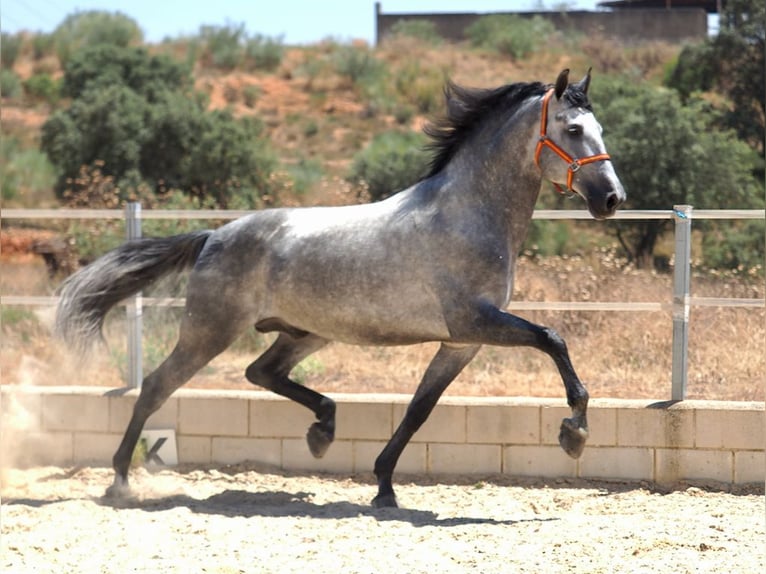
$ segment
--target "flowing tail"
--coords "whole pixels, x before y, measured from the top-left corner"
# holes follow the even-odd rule
[[[122,300],[136,293],[166,275],[180,272],[194,265],[212,231],[204,230],[163,238],[149,238],[130,241],[111,251],[67,278],[57,290],[60,297],[57,309],[55,328],[55,334],[82,355],[100,338],[104,319],[109,310]]]

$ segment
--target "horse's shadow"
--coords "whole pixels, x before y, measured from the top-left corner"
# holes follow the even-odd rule
[[[250,518],[258,516],[265,517],[307,517],[317,519],[344,519],[368,516],[380,521],[393,521],[408,522],[416,527],[433,526],[449,527],[480,524],[497,525],[510,525],[530,521],[529,519],[505,520],[476,517],[456,517],[440,518],[435,512],[417,509],[397,508],[378,508],[345,501],[321,503],[312,502],[312,493],[300,491],[296,492],[277,491],[265,492],[252,492],[244,490],[226,490],[203,499],[198,499],[182,494],[153,499],[124,498],[120,499],[104,498],[96,499],[99,504],[115,508],[130,508],[139,509],[149,512],[157,512],[185,506],[194,513]],[[554,518],[531,519],[538,522],[554,520]]]

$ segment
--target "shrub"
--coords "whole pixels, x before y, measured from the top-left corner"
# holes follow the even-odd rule
[[[261,95],[262,90],[259,86],[255,85],[246,85],[242,90],[242,94],[245,105],[249,108],[254,108],[258,99]]]
[[[148,137],[144,120],[150,111],[146,100],[124,85],[115,84],[104,88],[85,91],[81,97],[74,100],[68,110],[57,112],[43,125],[41,147],[48,155],[53,164],[61,170],[62,177],[57,188],[59,196],[63,193],[67,180],[76,177],[82,165],[90,165],[97,160],[103,160],[105,174],[120,177],[130,171],[140,169],[141,151]]]
[[[284,48],[281,37],[273,38],[257,34],[247,40],[244,47],[244,67],[249,70],[256,70],[273,71],[277,69],[281,63],[284,55]]]
[[[244,24],[237,24],[228,23],[224,26],[201,26],[199,36],[205,47],[203,61],[206,66],[223,70],[233,70],[239,65],[243,57],[243,42],[245,38],[245,29]]]
[[[296,164],[288,166],[288,172],[292,181],[292,188],[298,195],[306,193],[309,189],[320,181],[323,175],[321,163],[317,160],[301,158]]]
[[[543,220],[535,220],[530,223],[529,231],[524,244],[525,254],[539,256],[559,256],[564,254],[569,238],[569,226],[565,223],[555,221]]]
[[[3,68],[11,69],[14,65],[17,59],[21,49],[23,39],[21,34],[11,34],[3,32],[0,35],[0,62]]]
[[[385,132],[378,135],[361,151],[354,157],[348,179],[353,182],[366,184],[370,196],[373,201],[381,200],[413,184],[423,176],[427,169],[428,155],[424,148],[425,139],[422,135],[414,132]]]
[[[21,81],[17,74],[11,70],[6,68],[0,69],[0,95],[4,98],[15,98],[21,93],[22,87]]]
[[[319,133],[319,124],[314,120],[312,119],[305,123],[303,130],[303,135],[307,138],[311,138]]]
[[[442,39],[438,32],[434,22],[427,20],[398,20],[391,28],[389,35],[393,37],[409,37],[417,39],[431,45],[437,45],[441,43]]]
[[[479,18],[467,28],[465,34],[474,46],[493,50],[516,59],[521,59],[535,51],[540,42],[540,38],[545,38],[555,34],[555,28],[551,22],[539,16],[528,18],[512,15],[487,15]]]
[[[53,34],[37,33],[32,38],[32,42],[33,56],[35,60],[39,60],[48,55],[53,54],[55,43],[55,38]]]
[[[359,47],[348,45],[344,45],[339,47],[332,53],[332,61],[335,69],[338,74],[350,80],[352,84],[361,84],[367,82],[373,81],[384,72],[384,64],[374,56],[373,51],[366,47]]]
[[[136,47],[122,48],[110,45],[96,45],[82,50],[72,57],[65,67],[62,85],[62,95],[76,99],[81,97],[89,89],[106,89],[119,85],[123,86],[151,101],[156,99],[158,94],[170,90],[183,90],[191,85],[191,78],[189,69],[165,54],[149,55],[145,49]]]
[[[0,163],[2,174],[2,201],[13,201],[30,207],[39,205],[52,197],[51,191],[55,182],[56,177],[54,168],[43,153],[36,149],[22,148],[14,138],[5,138],[0,152]]]
[[[77,179],[83,166],[99,165],[104,176],[112,179],[122,201],[145,185],[155,193],[165,189],[179,189],[203,201],[209,200],[222,207],[253,207],[270,189],[270,177],[275,161],[259,122],[251,118],[239,121],[227,111],[207,112],[203,97],[184,88],[187,77],[179,66],[162,57],[150,57],[145,51],[133,48],[118,49],[102,46],[79,53],[66,69],[64,84],[74,97],[70,107],[53,114],[43,126],[41,147],[62,173],[55,190],[62,198]],[[98,62],[110,52],[116,57],[99,66]]]
[[[760,270],[760,275],[763,276],[764,252],[764,231],[762,222],[746,221],[714,221],[704,221],[702,237],[702,266],[709,268],[742,271]]]
[[[580,48],[584,54],[588,57],[588,61],[598,70],[599,75],[604,74],[620,73],[628,68],[626,49],[614,38],[605,36],[598,34],[584,36],[580,43]]]
[[[181,188],[197,196],[214,200],[218,206],[244,209],[257,207],[261,197],[268,194],[270,190],[269,178],[276,165],[276,158],[266,138],[262,137],[262,124],[250,117],[237,121],[227,109],[201,113],[201,126],[186,161]]]
[[[100,44],[106,44],[121,47],[137,44],[143,40],[143,33],[135,20],[120,12],[93,11],[76,12],[67,16],[64,20],[53,32],[57,55],[61,64],[65,65],[76,52],[85,47]]]
[[[418,61],[407,60],[403,66],[396,71],[394,83],[396,90],[408,104],[412,105],[419,113],[428,114],[437,111],[443,102],[443,89],[447,74],[440,70],[432,67],[423,68]]]
[[[61,83],[53,78],[49,73],[36,73],[24,82],[24,89],[26,93],[31,99],[42,100],[52,104],[56,102],[59,98],[61,89]]]

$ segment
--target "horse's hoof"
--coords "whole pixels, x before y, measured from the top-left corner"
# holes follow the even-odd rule
[[[105,491],[104,497],[110,499],[126,499],[131,497],[131,491],[127,480],[115,478],[114,482]]]
[[[398,508],[398,504],[395,495],[392,493],[388,494],[378,494],[373,500],[371,505],[375,508]]]
[[[579,458],[582,454],[588,437],[588,429],[578,425],[575,419],[568,419],[564,418],[562,422],[559,435],[559,443],[563,450],[571,457],[575,459]]]
[[[334,435],[324,430],[319,423],[315,423],[310,426],[306,436],[307,441],[311,454],[316,458],[322,458],[330,446],[334,439]]]

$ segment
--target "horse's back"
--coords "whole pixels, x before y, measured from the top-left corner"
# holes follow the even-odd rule
[[[334,339],[355,343],[397,344],[444,338],[448,333],[441,314],[441,304],[433,287],[433,273],[428,256],[414,244],[419,240],[412,221],[396,212],[396,200],[385,203],[348,206],[265,210],[254,213],[221,227],[212,234],[200,256],[189,283],[188,297],[194,305],[221,309],[222,314],[231,315],[232,309],[252,323],[275,318],[295,328]]]

